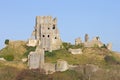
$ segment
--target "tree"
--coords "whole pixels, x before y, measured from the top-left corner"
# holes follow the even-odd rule
[[[9,43],[9,39],[6,39],[5,42],[6,45],[10,44]]]

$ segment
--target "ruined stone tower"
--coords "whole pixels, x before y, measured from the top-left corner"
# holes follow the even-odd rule
[[[35,33],[34,37],[35,35],[35,40],[40,41],[41,45],[40,43],[40,47],[46,51],[50,51],[60,49],[60,48],[62,44],[62,42],[60,38],[59,32],[57,28],[57,20],[55,17],[54,19],[50,16],[37,16],[36,19],[35,30],[33,32]]]

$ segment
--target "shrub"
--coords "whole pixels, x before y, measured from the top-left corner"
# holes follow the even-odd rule
[[[66,50],[68,50],[70,46],[70,43],[68,43],[64,42],[63,45]]]
[[[53,52],[45,51],[45,57],[52,57],[56,55],[55,52]]]
[[[10,44],[9,43],[9,39],[6,39],[5,42],[6,45]]]
[[[36,45],[35,47],[29,46],[30,47],[26,46],[25,47],[27,51],[22,55],[25,57],[29,56],[28,55],[31,51],[35,51],[36,49]]]
[[[8,54],[3,56],[5,60],[6,59],[8,61],[13,61],[14,59],[14,55],[12,54]]]
[[[107,63],[112,64],[119,64],[119,63],[114,56],[106,55],[104,58]]]

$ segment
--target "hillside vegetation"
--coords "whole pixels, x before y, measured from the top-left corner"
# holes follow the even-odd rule
[[[0,61],[0,80],[68,80],[66,79],[73,80],[119,80],[120,78],[120,55],[114,52],[110,51],[104,47],[100,48],[96,46],[95,47],[87,48],[82,44],[77,46],[69,44],[70,43],[63,43],[63,48],[59,50],[57,50],[50,52],[45,52],[45,62],[57,63],[55,62],[59,59],[67,60],[66,61],[71,65],[77,65],[79,66],[75,68],[64,72],[57,72],[53,74],[49,75],[47,75],[41,74],[39,70],[29,70],[27,64],[28,63],[24,63],[20,60],[23,58],[26,58],[30,51],[35,51],[36,47],[27,47],[25,41],[11,41],[8,43],[7,41],[7,46],[1,50],[0,51],[0,57],[3,57],[7,60],[5,61]],[[74,48],[72,49],[81,48],[83,53],[84,54],[74,55],[69,52],[68,51],[69,48]],[[94,72],[91,70],[97,69],[98,67],[98,70]]]
[[[1,50],[0,51],[0,57],[4,57],[6,60],[11,61],[21,61],[22,58],[27,58],[28,55],[30,51],[35,51],[35,48],[37,47],[30,47],[26,46],[26,42],[24,41],[9,41],[9,43],[7,43],[6,47]]]
[[[109,49],[96,47],[87,48],[82,45],[79,45],[77,46],[65,43],[64,44],[64,48],[59,50],[56,50],[52,52],[46,52],[45,58],[46,60],[44,61],[49,62],[55,63],[58,59],[62,59],[67,61],[69,64],[74,65],[78,65],[82,64],[80,65],[87,64],[92,64],[97,65],[102,67],[107,65],[110,64],[120,64],[120,58],[119,54],[117,54],[113,52],[108,50]],[[69,52],[68,49],[69,48],[81,48],[83,53],[84,54],[78,54],[74,55]]]

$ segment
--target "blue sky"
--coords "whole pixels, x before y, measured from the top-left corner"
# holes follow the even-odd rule
[[[120,29],[119,31],[120,25],[120,0],[0,0],[0,48],[2,48],[4,44],[4,40],[6,39],[15,40],[26,40],[30,37],[31,33],[34,28],[35,22],[35,18],[37,15],[42,16],[46,15],[50,15],[58,18],[58,26],[62,40],[65,41],[69,42],[74,43],[75,38],[80,37],[84,40],[84,37],[85,33],[88,33],[90,38],[91,39],[96,36],[99,36],[102,42],[105,43],[109,43],[109,42],[113,43],[113,50],[115,51],[119,51],[120,53],[120,39],[119,34],[120,36]]]

